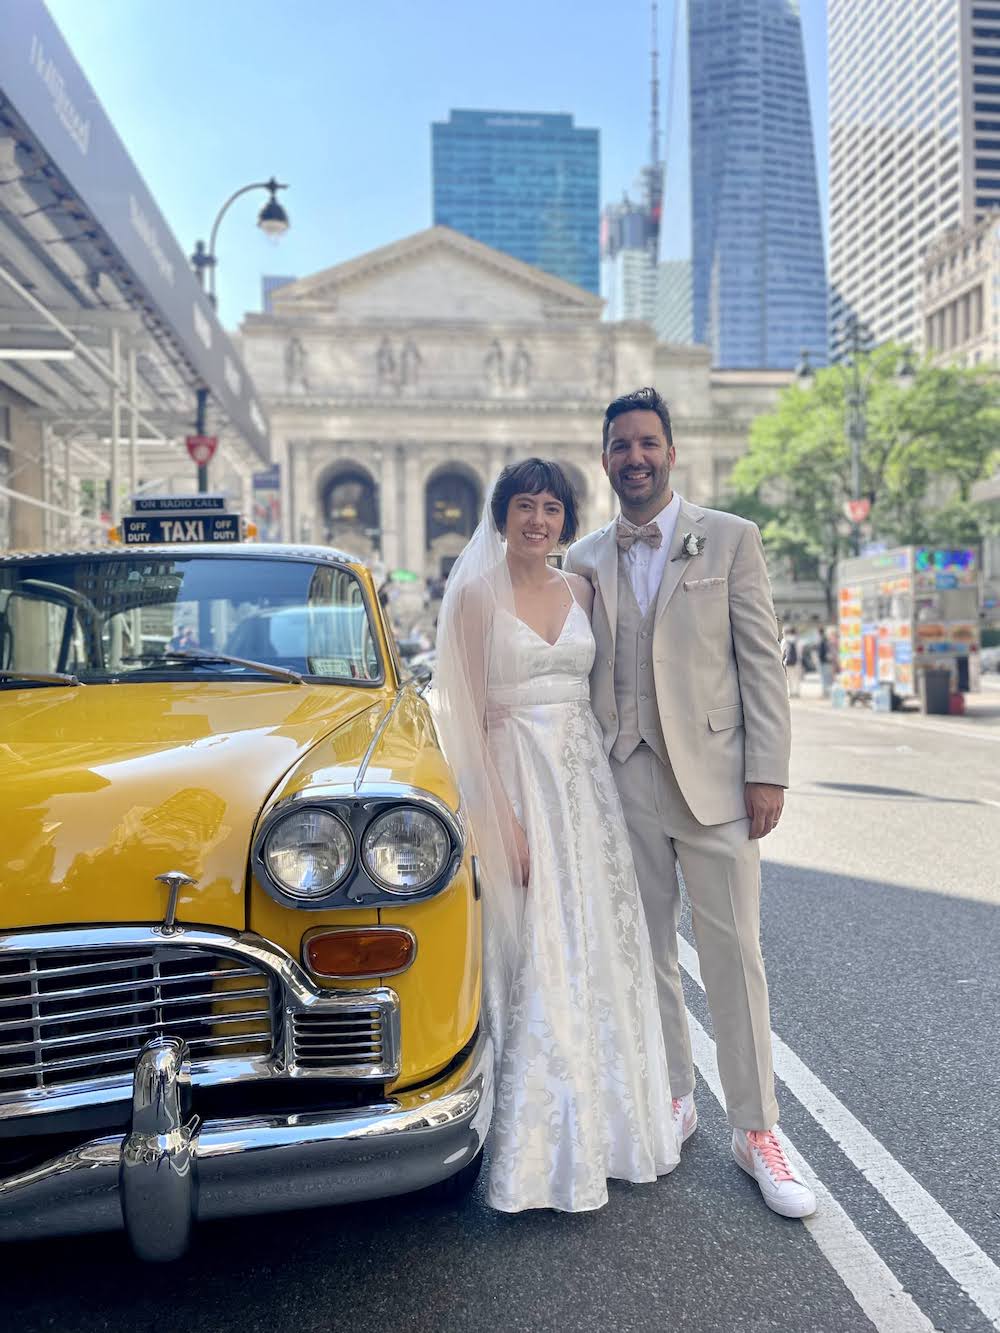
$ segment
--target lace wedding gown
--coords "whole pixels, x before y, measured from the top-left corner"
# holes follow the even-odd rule
[[[672,1170],[679,1158],[649,940],[620,802],[591,706],[588,680],[596,646],[586,613],[574,599],[558,639],[552,645],[517,618],[498,610],[518,639],[518,682],[498,688],[494,669],[486,689],[489,747],[529,842],[530,864],[519,955],[510,1001],[497,1088],[489,1194],[490,1205],[507,1212],[543,1206],[568,1211],[594,1210],[607,1202],[607,1177],[647,1183]],[[509,630],[496,621],[493,640]]]

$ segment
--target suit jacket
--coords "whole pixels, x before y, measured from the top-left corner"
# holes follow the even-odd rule
[[[781,659],[777,626],[760,533],[756,525],[735,515],[694,506],[683,499],[656,604],[653,645],[653,674],[662,731],[677,782],[695,818],[705,826],[745,817],[744,783],[759,782],[787,786],[791,732],[787,686]],[[618,590],[618,551],[614,521],[574,543],[567,555],[564,568],[589,579],[595,590],[593,622],[597,653],[591,677],[592,703],[603,732],[606,752],[610,753],[618,733],[614,672]],[[684,534],[704,537],[702,552],[688,559],[681,556]]]

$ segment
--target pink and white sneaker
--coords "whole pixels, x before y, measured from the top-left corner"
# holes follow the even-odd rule
[[[673,1122],[679,1150],[693,1133],[697,1126],[697,1114],[693,1092],[679,1098],[672,1098],[672,1108]]]
[[[815,1194],[794,1172],[774,1131],[749,1131],[734,1129],[732,1143],[733,1156],[740,1167],[756,1180],[766,1204],[773,1211],[788,1218],[804,1218],[816,1212]]]

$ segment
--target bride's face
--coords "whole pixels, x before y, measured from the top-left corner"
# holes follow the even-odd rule
[[[557,546],[564,526],[565,514],[563,503],[550,492],[543,491],[537,494],[516,494],[511,498],[506,515],[505,532],[509,552],[515,555],[543,559]]]

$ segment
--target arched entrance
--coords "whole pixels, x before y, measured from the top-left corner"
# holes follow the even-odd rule
[[[429,580],[445,579],[461,550],[471,537],[480,517],[482,494],[480,483],[471,471],[452,465],[437,470],[428,481],[425,493],[426,525],[427,576]]]
[[[326,542],[364,559],[369,559],[380,554],[381,530],[378,488],[371,474],[359,466],[346,465],[327,477],[321,484],[321,508]]]

